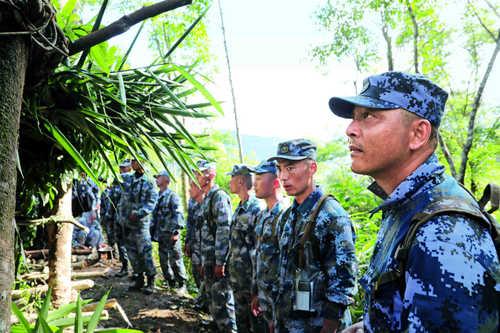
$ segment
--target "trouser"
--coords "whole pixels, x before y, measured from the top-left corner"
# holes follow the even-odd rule
[[[181,284],[185,284],[187,278],[184,264],[183,259],[181,247],[180,240],[175,241],[175,242],[171,240],[171,234],[166,234],[161,236],[158,243],[160,263],[164,278],[167,280],[172,281],[173,280]]]
[[[152,246],[149,228],[149,224],[146,223],[141,225],[138,229],[131,229],[126,227],[124,228],[126,249],[134,272],[136,274],[146,273],[147,276],[154,276],[156,273],[156,269],[153,261],[152,252]]]
[[[119,259],[122,264],[122,265],[127,266],[128,264],[128,256],[126,247],[125,243],[125,235],[124,230],[121,224],[120,224],[115,220],[113,233],[114,233],[116,243],[118,248],[119,258]]]
[[[105,219],[104,218],[100,221],[102,221],[102,225],[106,235],[108,245],[113,248],[116,242],[115,233],[114,231],[113,220]]]
[[[209,309],[215,323],[219,331],[225,333],[232,333],[237,332],[235,315],[234,300],[233,293],[230,287],[227,277],[220,279],[213,277],[213,266],[209,268],[205,267],[205,274],[204,279],[205,287],[209,295]]]

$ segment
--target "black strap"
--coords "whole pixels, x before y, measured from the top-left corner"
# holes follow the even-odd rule
[[[316,224],[317,217],[326,200],[329,198],[336,200],[334,196],[330,194],[326,194],[321,197],[313,208],[309,216],[309,218],[304,227],[304,232],[302,236],[298,241],[297,264],[298,269],[304,269],[305,265],[305,254],[304,256],[305,246],[306,242],[310,241],[312,235],[314,235],[314,231]],[[319,242],[317,241],[311,242],[313,250],[313,254],[316,258],[320,258]]]
[[[478,202],[479,205],[482,210],[485,210],[485,207],[489,201],[490,203],[490,208],[487,212],[490,214],[494,212],[499,209],[500,203],[500,186],[496,184],[490,183],[491,184],[487,184],[483,192],[483,194],[481,198]]]

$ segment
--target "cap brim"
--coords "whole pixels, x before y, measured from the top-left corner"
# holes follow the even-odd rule
[[[296,161],[298,161],[310,158],[311,157],[305,156],[297,156],[281,155],[277,155],[268,159],[267,161],[274,161],[280,159]]]
[[[343,118],[353,118],[353,111],[356,105],[357,106],[374,109],[386,110],[390,109],[401,108],[396,104],[380,100],[365,96],[354,96],[352,97],[332,97],[329,102],[330,110],[336,115]]]

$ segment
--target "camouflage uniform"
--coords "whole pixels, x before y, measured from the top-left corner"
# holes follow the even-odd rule
[[[236,325],[233,294],[227,277],[219,278],[215,277],[213,272],[215,265],[226,266],[229,244],[229,239],[231,215],[231,206],[229,196],[214,185],[204,199],[202,203],[202,209],[204,218],[206,222],[203,224],[201,232],[202,242],[202,263],[204,274],[204,279],[205,287],[210,296],[210,302],[209,307],[213,318],[220,332],[236,332]]]
[[[404,274],[406,288],[401,292],[401,283],[397,280],[375,287],[375,283],[382,274],[396,269],[398,265],[395,255],[396,248],[408,230],[412,217],[430,202],[442,200],[443,196],[465,198],[472,205],[477,205],[472,197],[452,178],[444,174],[444,167],[438,164],[437,158],[433,155],[404,180],[388,197],[374,183],[370,188],[385,199],[384,203],[375,210],[382,210],[383,218],[370,265],[361,282],[366,292],[364,325],[367,332],[397,332],[401,331],[416,332],[450,331],[457,332],[497,332],[498,322],[498,308],[496,304],[495,278],[499,273],[499,264],[495,248],[489,232],[476,221],[464,215],[446,213],[433,218],[419,228],[409,252]]]
[[[431,154],[428,159],[409,175],[388,195],[375,183],[369,187],[377,195],[385,200],[374,212],[382,210],[382,221],[369,267],[361,282],[365,290],[365,302],[364,329],[368,332],[497,332],[499,323],[497,293],[500,287],[496,280],[500,275],[498,256],[490,234],[484,225],[470,217],[479,213],[478,204],[454,179],[444,174],[444,167],[439,164],[435,155]],[[435,128],[439,127],[447,97],[446,92],[423,76],[396,72],[388,72],[365,79],[365,87],[358,97],[335,97],[330,100],[330,106],[333,112],[341,117],[352,118],[354,106],[358,105],[382,110],[401,108],[428,120]],[[445,209],[442,213],[431,218],[418,228],[411,244],[406,253],[407,259],[404,264],[396,258],[397,249],[407,233],[415,215],[427,209],[431,205]],[[461,209],[465,214],[445,212],[450,207]],[[390,276],[399,276],[395,280]]]
[[[255,254],[255,220],[257,215],[261,209],[259,200],[252,195],[244,202],[240,202],[233,215],[230,231],[230,241],[228,265],[228,271],[232,290],[234,295],[235,303],[237,326],[239,332],[249,332],[253,331],[250,307],[253,270],[252,260],[254,260]]]
[[[83,213],[79,218],[79,223],[88,228],[88,232],[74,227],[73,234],[72,247],[83,246],[87,246],[95,248],[99,247],[104,241],[101,228],[96,216],[95,211],[88,211]]]
[[[114,238],[118,248],[120,262],[124,268],[128,267],[128,256],[125,244],[124,224],[126,216],[122,216],[121,214],[127,205],[126,200],[127,196],[123,193],[127,193],[129,187],[132,179],[132,174],[128,173],[121,174],[123,182],[121,183],[116,183],[112,186],[109,197],[112,204],[108,213],[108,218],[112,221]]]
[[[198,288],[200,289],[202,280],[200,275],[201,263],[201,228],[204,221],[201,208],[201,204],[190,198],[188,206],[188,211],[186,227],[185,245],[189,250],[191,254],[191,259],[192,271],[193,277]]]
[[[284,208],[284,202],[278,202],[270,209],[266,209],[257,215],[255,232],[256,236],[256,247],[254,275],[253,279],[252,290],[252,295],[258,295],[259,304],[263,312],[264,319],[269,322],[275,320],[273,316],[277,290],[276,285],[276,280],[278,276],[279,244],[278,245],[279,235],[279,219]]]
[[[165,281],[176,282],[181,286],[185,286],[186,277],[186,273],[183,261],[180,238],[176,241],[172,241],[171,237],[176,234],[179,235],[179,230],[184,227],[184,219],[182,215],[182,209],[178,195],[168,188],[159,194],[158,199],[152,213],[152,218],[151,233],[153,240],[158,241],[159,254],[160,258],[160,262]]]
[[[317,187],[300,205],[295,201],[285,217],[283,229],[279,243],[280,250],[279,267],[279,286],[277,308],[279,319],[283,321],[285,327],[291,333],[308,331],[319,332],[323,324],[323,319],[341,320],[341,326],[350,325],[350,316],[347,306],[353,303],[356,290],[356,263],[353,227],[348,215],[336,200],[328,199],[324,202],[317,216],[316,225],[310,236],[316,238],[305,243],[304,255],[306,264],[303,270],[308,277],[313,277],[314,287],[312,298],[312,306],[315,312],[311,314],[305,314],[291,309],[295,301],[293,289],[296,277],[297,263],[297,254],[296,246],[312,211],[324,192]],[[318,247],[320,258],[315,257],[313,247],[315,242]]]
[[[150,224],[151,214],[157,199],[157,194],[151,181],[147,179],[146,175],[135,173],[132,177],[131,182],[127,191],[122,193],[120,213],[124,223],[125,243],[126,249],[135,274],[141,275],[145,272],[148,277],[154,276],[157,272],[153,261],[150,231]],[[128,217],[133,213],[137,214],[138,221],[131,221]]]
[[[114,234],[113,215],[113,204],[111,198],[112,189],[108,187],[101,193],[100,206],[100,218],[101,224],[104,228],[107,237],[107,241],[109,246],[113,247],[116,242]]]

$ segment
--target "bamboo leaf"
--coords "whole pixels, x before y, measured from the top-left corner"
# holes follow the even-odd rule
[[[19,320],[26,332],[30,333],[32,329],[31,330],[31,326],[27,320],[24,315],[13,301],[11,304],[12,311]]]
[[[77,333],[83,333],[83,328],[82,309],[81,298],[79,294],[78,294],[77,298],[76,307],[75,317],[74,324],[74,332]]]
[[[122,109],[126,114],[127,110],[127,100],[125,86],[123,81],[123,77],[121,73],[118,73],[117,77],[118,77],[120,92],[120,96],[122,105]]]
[[[202,84],[195,79],[190,73],[181,67],[174,64],[171,65],[178,71],[194,86],[198,89],[198,90],[212,105],[220,114],[224,114],[221,106],[219,102],[215,100],[215,99]]]

